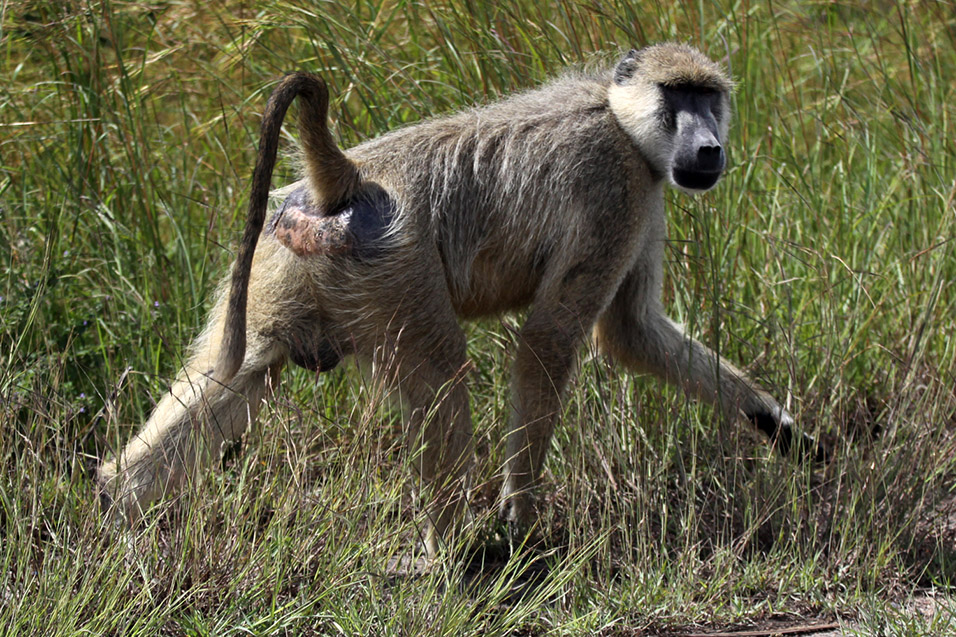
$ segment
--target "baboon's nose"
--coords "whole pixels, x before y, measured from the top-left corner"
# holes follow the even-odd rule
[[[722,148],[719,144],[715,144],[711,145],[702,145],[698,150],[698,156],[701,161],[712,161],[717,158],[719,158]]]
[[[719,170],[723,167],[720,165],[722,156],[724,151],[719,144],[703,144],[697,150],[697,162],[700,166],[700,170]]]
[[[703,144],[698,148],[697,157],[697,161],[699,170],[710,172],[715,171],[719,171],[723,169],[723,154],[722,147],[717,143],[711,144]]]

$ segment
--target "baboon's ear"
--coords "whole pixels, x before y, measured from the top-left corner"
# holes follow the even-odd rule
[[[631,49],[622,59],[615,68],[613,79],[616,84],[621,85],[625,84],[636,72],[639,53],[636,49]]]

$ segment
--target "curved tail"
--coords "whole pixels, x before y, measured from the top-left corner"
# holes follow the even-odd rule
[[[246,314],[251,266],[258,238],[264,224],[272,175],[276,159],[280,129],[288,108],[297,95],[304,99],[299,116],[299,126],[306,159],[307,174],[315,204],[327,212],[353,194],[360,181],[358,169],[336,145],[328,128],[327,118],[329,96],[325,81],[310,73],[298,72],[287,75],[272,92],[262,118],[258,153],[254,172],[245,228],[233,268],[223,336],[214,374],[217,382],[228,383],[239,370],[245,357],[246,341]]]

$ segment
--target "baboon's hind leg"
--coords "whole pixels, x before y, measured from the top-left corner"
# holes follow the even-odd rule
[[[384,330],[368,333],[369,342],[357,344],[359,351],[375,351],[373,364],[380,376],[400,391],[407,418],[407,444],[414,459],[419,501],[428,517],[423,540],[428,557],[434,556],[442,545],[452,541],[466,502],[474,453],[468,391],[465,380],[469,367],[466,356],[466,342],[453,310],[444,280],[425,276],[418,280],[405,280],[400,288],[403,297],[394,304],[383,300],[375,316],[366,316],[370,323],[384,326]],[[402,271],[433,273],[436,269],[408,267]]]
[[[415,463],[420,481],[419,497],[428,517],[424,540],[425,549],[429,556],[434,556],[442,544],[453,540],[455,527],[460,523],[467,500],[471,468],[473,463],[473,445],[468,392],[464,378],[468,369],[464,357],[464,342],[461,343],[462,356],[448,356],[434,351],[432,360],[403,361],[403,365],[413,364],[412,368],[400,373],[404,376],[400,381],[401,391],[410,408],[408,432],[410,448],[415,455]]]
[[[238,373],[225,386],[210,375],[217,359],[222,330],[223,307],[221,302],[213,312],[214,319],[193,346],[193,354],[170,389],[161,400],[144,426],[127,444],[120,455],[99,467],[98,480],[105,503],[115,507],[114,513],[129,522],[136,521],[146,507],[169,490],[179,485],[193,472],[202,470],[219,458],[225,444],[239,438],[254,419],[271,380],[276,377],[284,362],[285,349],[270,340],[250,336],[245,359]]]

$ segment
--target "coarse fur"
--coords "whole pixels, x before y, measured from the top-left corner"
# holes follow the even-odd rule
[[[457,320],[531,308],[520,331],[512,376],[513,406],[506,444],[501,515],[510,522],[526,525],[534,516],[533,494],[576,355],[590,333],[601,350],[633,371],[650,371],[719,406],[727,418],[748,417],[785,451],[791,444],[791,416],[745,374],[690,337],[665,315],[661,302],[662,262],[666,236],[663,188],[667,181],[693,193],[713,187],[723,168],[731,82],[709,58],[685,45],[666,44],[628,53],[614,69],[604,74],[569,73],[545,86],[490,105],[403,128],[341,153],[331,150],[326,121],[327,94],[305,86],[317,80],[286,79],[277,91],[286,107],[296,93],[307,99],[302,118],[306,174],[262,235],[249,264],[237,259],[230,296],[248,292],[247,321],[238,330],[240,306],[222,292],[183,372],[142,429],[116,458],[100,467],[99,479],[114,508],[127,519],[219,454],[223,444],[243,433],[286,360],[319,372],[333,368],[345,355],[354,354],[399,391],[409,410],[409,445],[427,450],[415,455],[430,527],[424,544],[431,555],[449,535],[465,495],[473,450],[464,337]],[[257,164],[255,196],[267,187],[275,151]],[[258,237],[266,204],[258,199],[250,204],[250,227]],[[279,112],[270,107],[262,125],[265,144],[267,122]],[[246,232],[239,255],[256,241]]]

